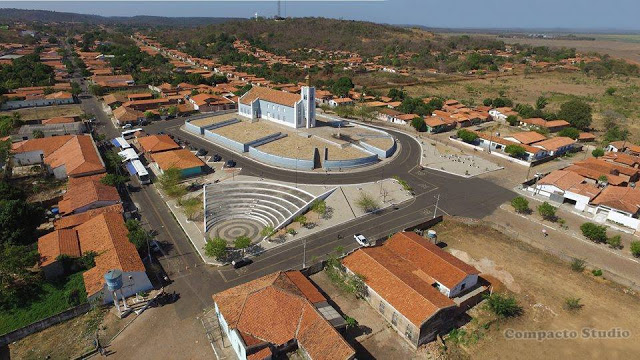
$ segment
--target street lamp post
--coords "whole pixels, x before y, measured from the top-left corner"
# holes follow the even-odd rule
[[[302,268],[304,269],[306,266],[306,238],[303,238],[303,255]]]

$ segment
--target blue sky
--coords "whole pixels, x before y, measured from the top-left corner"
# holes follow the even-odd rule
[[[640,1],[636,0],[446,0],[339,1],[282,1],[282,13],[288,16],[316,16],[373,21],[382,23],[401,24],[414,24],[435,27],[462,28],[559,28],[640,30],[640,23],[637,19],[640,12]],[[257,11],[260,15],[271,16],[276,13],[277,6],[275,1],[205,1],[199,2],[177,1],[155,2],[105,1],[70,1],[66,2],[50,1],[41,2],[29,1],[0,1],[0,7],[31,9],[40,9],[110,16],[150,15],[165,16],[249,17]]]

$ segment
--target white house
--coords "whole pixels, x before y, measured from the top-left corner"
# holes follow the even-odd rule
[[[572,171],[560,170],[555,170],[538,181],[534,186],[529,189],[536,194],[548,197],[553,201],[560,203],[566,202],[573,203],[575,208],[581,211],[587,209],[588,203],[600,193],[600,189],[595,185],[587,183],[586,178]]]
[[[315,111],[315,87],[302,86],[300,94],[295,94],[257,86],[250,90],[238,99],[238,115],[248,118],[255,119],[259,118],[271,121],[294,128],[310,128],[315,127],[316,122]]]
[[[590,204],[595,207],[594,211],[597,217],[604,217],[609,221],[623,225],[636,230],[640,230],[640,221],[638,218],[640,211],[640,190],[631,187],[607,186]]]
[[[349,360],[354,358],[355,352],[333,326],[345,323],[342,318],[308,279],[299,271],[280,271],[226,290],[213,295],[215,312],[219,323],[238,359],[266,359],[277,358],[289,352],[298,350],[303,359],[324,359]]]

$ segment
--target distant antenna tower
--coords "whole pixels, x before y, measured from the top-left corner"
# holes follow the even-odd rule
[[[281,18],[281,1],[279,0],[277,2],[277,18]]]
[[[255,12],[255,20],[258,21],[258,14],[259,13]]]

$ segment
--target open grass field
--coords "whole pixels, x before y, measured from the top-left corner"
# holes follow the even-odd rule
[[[461,359],[552,359],[561,358],[568,359],[591,358],[623,359],[632,354],[640,354],[640,319],[635,314],[640,303],[638,294],[587,272],[574,272],[569,264],[483,225],[469,225],[456,221],[448,220],[435,227],[439,240],[446,242],[448,251],[479,269],[486,278],[494,280],[494,292],[513,294],[523,309],[523,314],[517,318],[498,319],[481,304],[469,312],[473,319],[446,341],[450,358]],[[548,330],[557,331],[561,330],[578,331],[577,339],[547,340],[542,341],[507,339],[504,331],[508,329],[528,331]],[[607,330],[614,328],[631,331],[628,339],[613,338],[602,339],[584,338],[582,334],[584,328]],[[577,310],[568,310],[565,305],[566,298],[579,298],[583,307]]]
[[[0,311],[0,334],[4,334],[11,331],[56,314],[75,306],[69,302],[69,293],[76,290],[78,294],[78,301],[81,303],[86,302],[86,293],[82,276],[82,272],[77,272],[60,281],[59,283],[43,283],[38,293],[39,297],[35,299],[30,303],[18,308]]]
[[[551,111],[557,111],[562,103],[574,97],[578,97],[590,103],[594,110],[594,121],[592,125],[596,131],[603,132],[602,119],[602,112],[606,110],[613,110],[622,114],[627,118],[624,123],[631,132],[631,141],[640,142],[640,78],[617,76],[601,79],[592,76],[588,76],[581,72],[568,72],[552,71],[554,72],[533,73],[526,76],[522,75],[504,76],[498,78],[490,76],[462,81],[435,81],[425,84],[403,87],[412,96],[429,96],[434,95],[446,98],[453,98],[470,105],[481,105],[483,99],[497,97],[502,93],[516,103],[527,103],[533,105],[539,96],[544,96],[550,99],[547,109]],[[605,91],[612,87],[616,89],[615,95],[606,95]]]
[[[9,111],[4,111],[0,112],[0,115],[11,115],[14,113],[20,114],[20,119],[24,121],[47,119],[55,117],[81,116],[83,113],[81,106],[76,104],[69,105],[52,106],[28,108]]]

